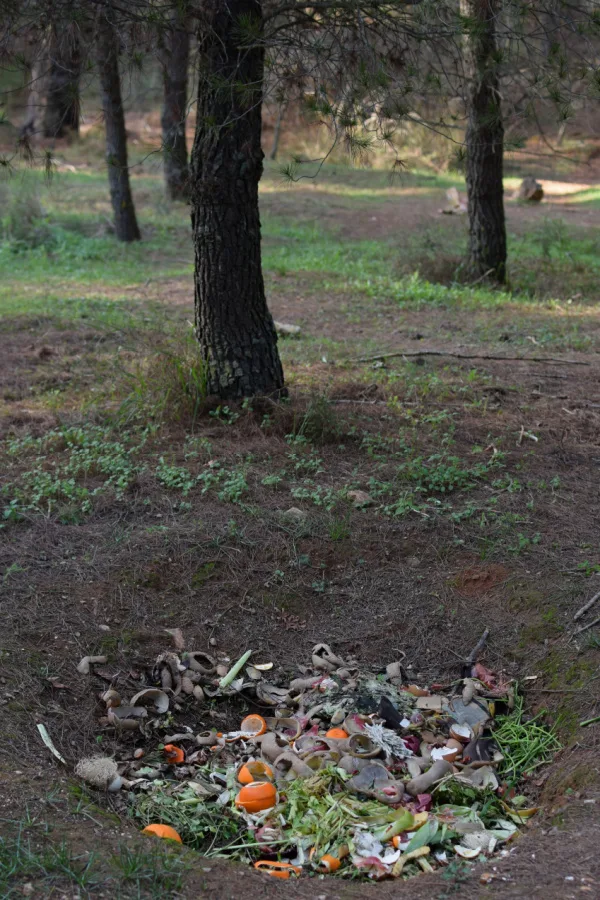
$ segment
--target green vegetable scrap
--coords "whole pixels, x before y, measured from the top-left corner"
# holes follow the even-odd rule
[[[541,724],[541,714],[529,721],[525,720],[523,696],[516,696],[515,707],[511,715],[498,717],[494,738],[504,757],[500,771],[511,781],[516,781],[550,760],[555,752],[561,749],[561,745],[554,731]]]

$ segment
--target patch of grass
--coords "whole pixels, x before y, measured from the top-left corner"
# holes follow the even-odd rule
[[[185,864],[181,855],[175,850],[154,847],[150,850],[136,847],[121,846],[119,853],[109,857],[109,866],[116,876],[122,896],[144,896],[161,898],[174,895],[182,889]]]
[[[290,435],[295,439],[293,443],[298,446],[303,442],[309,442],[315,444],[324,444],[337,440],[340,435],[341,427],[335,409],[326,397],[318,395],[310,398],[308,405],[304,411],[294,412]]]
[[[20,822],[8,823],[12,826],[10,836],[0,838],[0,895],[4,898],[24,896],[24,884],[33,884],[35,896],[68,896],[89,897],[100,891],[112,896],[122,898],[157,898],[173,895],[182,889],[185,860],[178,850],[155,842],[153,846],[143,847],[122,846],[116,854],[111,855],[95,851],[78,853],[64,840],[57,842],[51,840],[49,827],[26,815]]]
[[[150,347],[141,359],[137,358],[130,370],[124,370],[123,377],[126,396],[119,410],[120,417],[126,424],[132,422],[143,424],[149,421],[160,423],[177,423],[185,425],[193,431],[207,397],[205,368],[199,353],[199,347],[192,332],[190,328],[185,334],[175,333],[159,339],[158,346]]]
[[[69,887],[85,893],[98,881],[97,862],[99,857],[94,853],[75,854],[65,841],[57,844],[46,841],[46,832],[43,826],[40,835],[41,841],[26,833],[26,828],[32,823],[15,823],[16,827],[14,836],[0,837],[0,896],[7,898],[21,892],[20,885],[27,881],[33,881],[49,895],[55,890],[61,887]]]

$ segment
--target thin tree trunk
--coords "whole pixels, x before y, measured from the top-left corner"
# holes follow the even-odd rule
[[[43,73],[45,64],[43,60],[37,59],[33,64],[30,70],[29,83],[29,89],[25,116],[19,132],[22,138],[32,139],[39,135],[41,131],[41,122],[44,110],[43,105],[43,97],[45,93],[45,78]]]
[[[186,140],[187,90],[190,40],[188,23],[185,14],[178,8],[171,13],[171,29],[166,33],[161,54],[164,94],[163,106],[161,118],[163,148],[164,170],[167,195],[173,200],[187,200],[189,196],[189,176]]]
[[[278,154],[279,144],[281,133],[281,129],[287,105],[286,101],[281,101],[278,107],[278,112],[274,128],[273,141],[272,147],[269,156],[269,160],[275,160]]]
[[[54,138],[63,137],[69,133],[79,134],[79,81],[81,69],[81,58],[79,36],[74,24],[65,23],[57,27],[53,26],[50,42],[46,101],[43,120],[43,133],[45,137]]]
[[[30,140],[39,137],[42,131],[42,122],[44,117],[45,101],[47,90],[49,63],[49,51],[51,40],[49,29],[45,29],[40,38],[35,42],[32,57],[29,50],[34,39],[29,39],[25,53],[28,60],[29,79],[28,88],[28,96],[24,119],[19,132],[21,137]]]
[[[468,200],[469,230],[468,266],[473,277],[480,278],[488,276],[501,283],[506,279],[506,233],[503,194],[503,154],[504,134],[500,96],[498,86],[495,22],[501,0],[461,0],[461,13],[466,21],[465,60],[468,79],[466,150],[466,176]]]
[[[125,123],[122,100],[118,57],[119,51],[119,39],[112,22],[103,13],[98,20],[97,53],[106,136],[106,154],[110,191],[115,221],[115,232],[118,239],[128,242],[141,238],[136,218],[129,180]]]
[[[258,186],[264,165],[261,144],[261,115],[264,55],[257,39],[262,27],[261,0],[213,0],[198,25],[199,79],[196,134],[191,158],[192,224],[195,249],[195,291],[196,331],[205,365],[208,392],[229,400],[258,394],[275,396],[284,394],[284,381],[273,321],[266,303],[262,272]]]

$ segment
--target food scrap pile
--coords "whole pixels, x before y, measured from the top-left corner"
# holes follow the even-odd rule
[[[147,672],[147,686],[125,704],[114,685],[102,694],[104,729],[116,729],[123,762],[104,757],[81,760],[76,771],[87,782],[114,792],[119,803],[146,826],[145,831],[184,842],[210,856],[223,856],[245,861],[281,879],[317,872],[375,879],[409,876],[448,865],[453,859],[478,860],[505,849],[535,812],[515,790],[520,778],[548,759],[559,746],[554,734],[537,720],[527,721],[514,684],[469,657],[458,681],[421,687],[411,683],[402,662],[392,662],[382,671],[361,669],[356,660],[339,658],[326,643],[313,647],[311,664],[290,681],[273,678],[273,664],[250,664],[248,651],[233,667],[202,652],[164,652]],[[215,720],[215,698],[244,701],[247,712],[234,730],[200,729],[180,722]]]

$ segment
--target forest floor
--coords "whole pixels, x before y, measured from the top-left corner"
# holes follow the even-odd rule
[[[103,173],[76,150],[66,152],[50,185],[32,173],[12,179],[4,207],[12,218],[12,242],[0,246],[0,591],[1,602],[0,895],[62,897],[252,896],[466,898],[575,897],[600,894],[600,724],[582,728],[579,723],[600,713],[600,628],[575,633],[595,615],[573,622],[574,612],[600,588],[600,191],[590,171],[544,173],[546,200],[536,207],[507,202],[511,290],[461,283],[460,261],[466,238],[466,217],[440,215],[448,187],[462,187],[459,176],[409,172],[391,183],[384,172],[331,167],[314,180],[289,185],[269,166],[261,193],[267,297],[276,320],[301,326],[300,336],[280,339],[291,403],[278,407],[247,403],[242,409],[196,403],[181,391],[199,386],[193,355],[193,281],[188,209],[165,202],[160,175],[150,164],[132,179],[144,240],[132,246],[117,245],[106,227],[111,213]],[[82,655],[106,654],[113,670],[141,666],[170,644],[165,628],[181,628],[193,647],[207,650],[211,639],[233,659],[251,647],[291,672],[320,639],[371,664],[386,664],[403,650],[418,682],[453,676],[485,626],[492,630],[485,663],[524,681],[528,710],[547,710],[565,748],[529,785],[543,809],[488,885],[480,884],[481,867],[374,886],[334,879],[281,883],[226,862],[167,851],[139,838],[135,821],[121,819],[71,778],[71,763],[97,748],[115,749],[110,736],[99,735],[97,694],[103,682],[76,673]],[[44,723],[70,766],[62,769],[40,742],[35,724]],[[357,510],[346,494],[354,488],[369,492],[373,505]],[[293,505],[304,514],[294,522],[282,515]],[[198,731],[212,720],[199,709]]]

